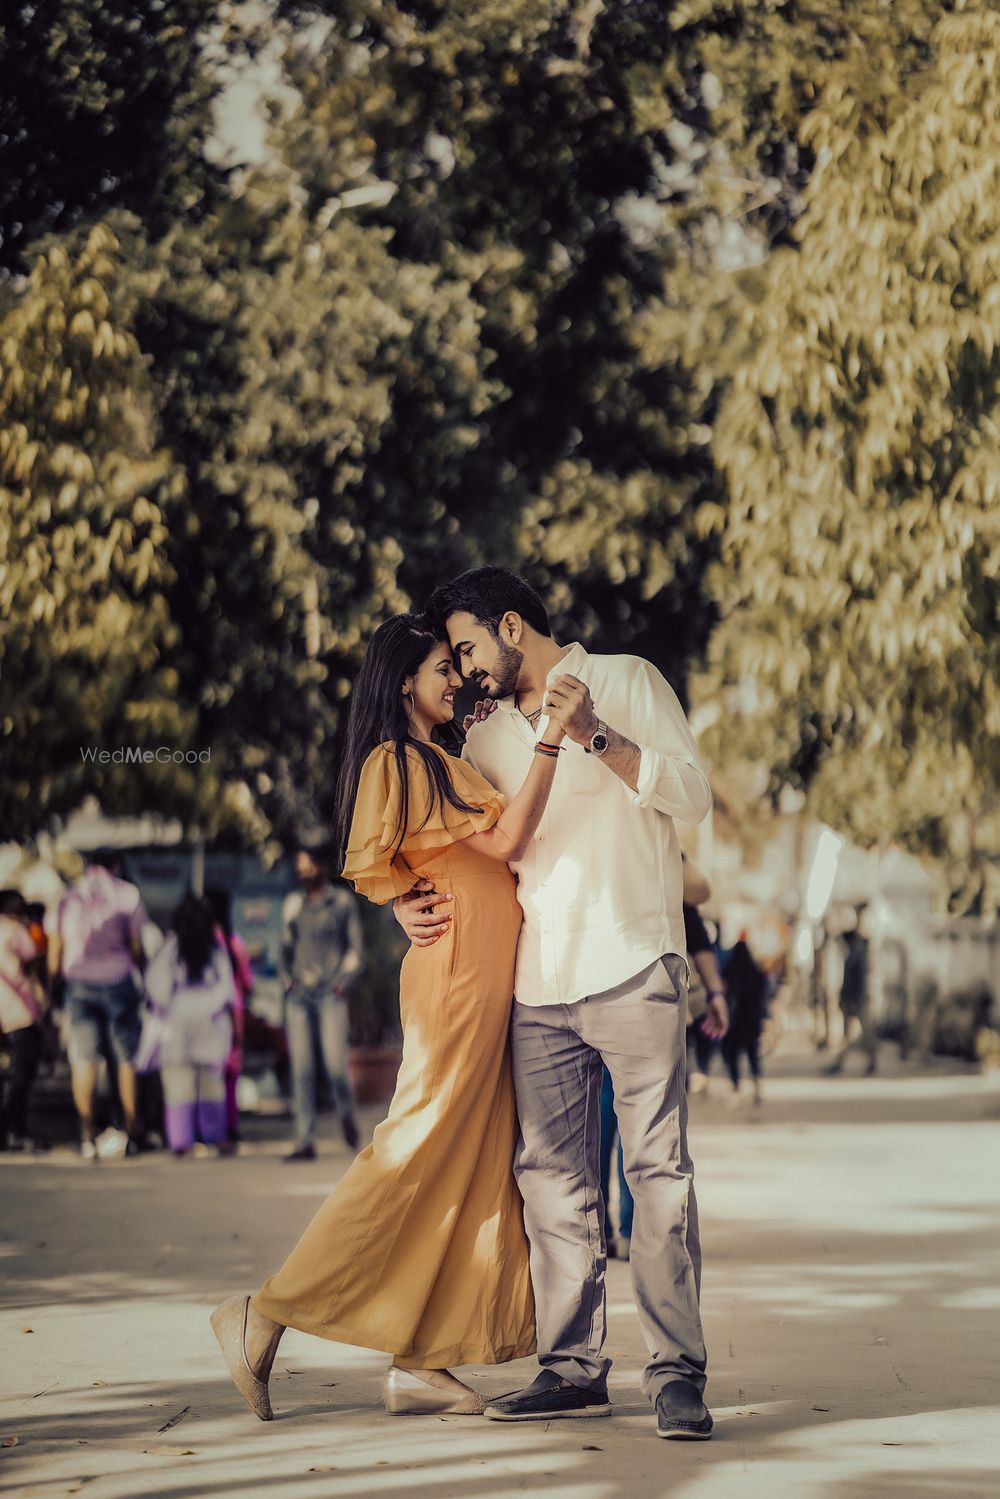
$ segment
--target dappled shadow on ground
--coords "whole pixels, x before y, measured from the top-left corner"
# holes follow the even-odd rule
[[[177,1163],[154,1158],[85,1169],[63,1162],[0,1164],[0,1191],[8,1204],[2,1296],[10,1332],[33,1325],[31,1379],[4,1422],[20,1444],[0,1458],[0,1492],[19,1482],[88,1477],[81,1491],[100,1499],[277,1494],[353,1499],[361,1494],[433,1499],[489,1499],[544,1488],[573,1499],[736,1499],[765,1492],[811,1499],[991,1499],[1000,1486],[985,1457],[995,1377],[991,1330],[1000,1301],[996,1262],[1000,1209],[983,1176],[997,1146],[991,1129],[968,1118],[960,1077],[939,1094],[958,1118],[929,1121],[919,1103],[884,1127],[852,1107],[825,1125],[826,1100],[791,1099],[804,1113],[805,1135],[766,1114],[759,1128],[721,1119],[704,1128],[699,1149],[706,1258],[705,1309],[718,1435],[710,1445],[659,1444],[638,1386],[642,1358],[625,1265],[611,1265],[609,1284],[613,1417],[604,1420],[509,1426],[468,1418],[391,1419],[381,1411],[379,1386],[386,1357],[292,1335],[282,1347],[272,1390],[280,1420],[261,1425],[246,1412],[220,1366],[206,1313],[222,1295],[256,1286],[279,1262],[345,1165],[337,1156],[291,1172],[270,1158]],[[533,1377],[532,1360],[507,1368],[472,1371],[470,1378],[489,1395]],[[882,1108],[893,1087],[877,1079],[871,1097]]]

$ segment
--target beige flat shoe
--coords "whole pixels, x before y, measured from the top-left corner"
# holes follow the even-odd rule
[[[383,1399],[387,1413],[392,1415],[443,1414],[481,1415],[485,1408],[485,1398],[464,1386],[466,1394],[460,1395],[438,1388],[405,1369],[390,1365],[383,1380]]]
[[[258,1379],[249,1366],[245,1351],[245,1331],[250,1299],[250,1295],[235,1295],[222,1303],[211,1315],[211,1323],[234,1383],[255,1415],[264,1422],[273,1419],[267,1383]]]

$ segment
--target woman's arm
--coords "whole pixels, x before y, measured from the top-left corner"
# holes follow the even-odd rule
[[[501,862],[516,862],[523,857],[541,819],[555,776],[559,756],[534,752],[528,773],[520,789],[511,800],[495,825],[487,831],[474,834],[463,840],[464,845]],[[560,746],[565,736],[564,730],[550,719],[541,740],[548,745]]]

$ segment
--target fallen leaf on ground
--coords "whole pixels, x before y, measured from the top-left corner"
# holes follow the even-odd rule
[[[176,1456],[197,1455],[194,1449],[165,1445],[152,1449],[146,1449],[148,1455],[165,1456]]]
[[[581,1450],[586,1451],[603,1451],[604,1449],[598,1446],[592,1445],[584,1445]]]
[[[312,1473],[321,1473],[338,1471],[336,1467],[332,1465],[328,1465],[326,1466],[318,1466],[307,1469],[307,1472]]]
[[[21,1331],[23,1335],[24,1334],[33,1334],[34,1329],[31,1327],[22,1327]]]
[[[828,1407],[823,1407],[816,1405],[812,1406],[812,1411],[823,1412],[829,1412],[830,1408]]]
[[[11,1448],[19,1444],[19,1437],[15,1435],[4,1437],[0,1445],[5,1448]]]
[[[177,1425],[190,1410],[190,1406],[184,1408],[173,1416],[158,1429],[158,1434],[161,1434]]]
[[[99,1387],[107,1387],[108,1382],[103,1380],[97,1380],[92,1382],[92,1387],[96,1388]]]

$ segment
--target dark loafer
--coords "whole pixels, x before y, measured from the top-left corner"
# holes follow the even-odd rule
[[[696,1387],[684,1379],[667,1383],[656,1398],[657,1434],[659,1438],[683,1440],[706,1440],[710,1438],[713,1428],[713,1419]]]
[[[488,1419],[502,1421],[519,1421],[608,1416],[612,1410],[606,1391],[594,1391],[570,1385],[564,1385],[560,1376],[551,1370],[543,1370],[527,1388],[488,1401],[484,1414]]]

